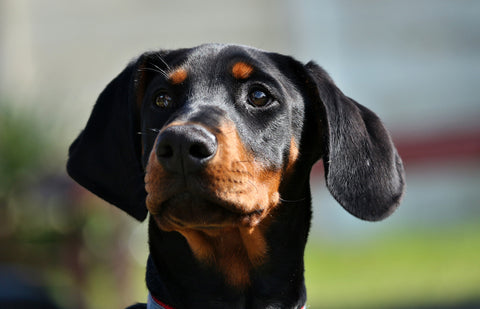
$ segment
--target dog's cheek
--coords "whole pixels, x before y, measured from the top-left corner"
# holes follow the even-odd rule
[[[300,154],[299,148],[296,141],[294,137],[292,136],[288,153],[288,157],[287,161],[285,165],[284,177],[282,178],[286,178],[288,179],[294,173],[296,164]]]
[[[148,210],[151,214],[156,214],[159,210],[158,208],[163,201],[162,199],[162,195],[160,191],[163,185],[165,178],[165,173],[163,169],[158,161],[154,151],[151,151],[149,157],[146,168],[146,171],[144,179],[145,183],[145,189],[147,193],[146,202],[146,206]]]
[[[246,213],[250,213],[259,210],[265,211],[279,203],[280,196],[278,192],[282,176],[282,167],[271,168],[269,165],[262,162],[250,151],[240,138],[233,124],[227,124],[222,127],[221,133],[217,137],[219,144],[219,150],[216,157],[212,163],[208,173],[211,183],[216,185],[213,188],[222,199],[229,201],[238,206],[240,210]]]

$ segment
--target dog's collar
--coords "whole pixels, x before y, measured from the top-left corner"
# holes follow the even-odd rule
[[[148,309],[174,309],[174,308],[170,306],[165,304],[158,300],[153,296],[149,293],[148,297],[147,308]],[[305,305],[300,308],[301,309],[306,309],[306,305]]]
[[[149,293],[148,298],[147,305],[147,309],[174,309],[174,308],[168,305],[163,303],[157,299]]]

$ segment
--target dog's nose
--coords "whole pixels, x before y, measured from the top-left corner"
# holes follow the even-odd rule
[[[196,172],[200,169],[210,160],[215,156],[217,149],[217,141],[215,135],[210,132],[203,127],[198,125],[176,125],[167,128],[161,132],[157,139],[156,148],[156,156],[161,165],[168,171],[174,173],[180,173],[187,174]]]

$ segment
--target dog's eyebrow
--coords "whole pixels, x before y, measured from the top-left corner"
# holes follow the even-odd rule
[[[188,72],[183,68],[177,68],[168,74],[168,79],[171,84],[175,85],[180,84],[185,81],[188,75]]]
[[[241,61],[239,61],[234,64],[231,71],[234,78],[239,79],[246,79],[250,77],[254,70],[253,66],[245,62]]]

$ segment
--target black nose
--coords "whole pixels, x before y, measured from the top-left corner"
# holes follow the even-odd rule
[[[169,127],[162,131],[158,137],[156,147],[156,153],[158,160],[166,170],[170,172],[187,174],[196,172],[204,166],[209,160],[213,158],[217,150],[217,141],[215,136],[203,127],[198,125],[178,125]]]

